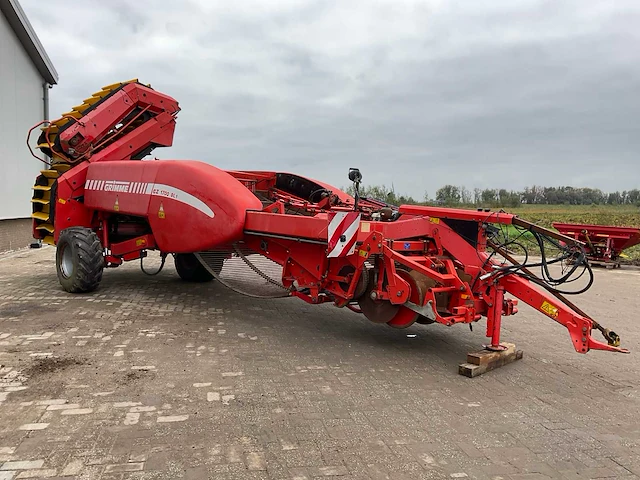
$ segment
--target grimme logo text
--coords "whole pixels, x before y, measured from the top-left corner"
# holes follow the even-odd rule
[[[116,192],[129,193],[129,182],[107,181],[104,186],[104,191],[112,192]]]

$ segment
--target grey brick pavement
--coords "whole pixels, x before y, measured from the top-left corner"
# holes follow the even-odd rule
[[[627,356],[597,352],[575,354],[565,330],[525,306],[518,315],[505,320],[504,338],[525,351],[524,360],[473,380],[457,375],[457,365],[483,342],[484,321],[472,333],[464,326],[448,328],[438,325],[399,330],[373,324],[351,312],[327,306],[309,306],[296,299],[263,301],[237,296],[218,284],[196,285],[182,283],[170,265],[158,277],[146,277],[134,264],[106,272],[100,291],[85,296],[62,293],[55,277],[52,247],[0,258],[0,480],[28,478],[131,479],[447,479],[640,478],[640,358],[638,325],[640,270],[598,271],[594,288],[577,302],[616,331],[634,352]]]

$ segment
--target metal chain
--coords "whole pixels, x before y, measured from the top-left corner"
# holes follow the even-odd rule
[[[260,295],[245,291],[231,285],[222,279],[204,260],[199,253],[194,253],[196,257],[209,273],[211,273],[222,285],[239,294],[254,298],[269,299],[290,297],[290,293],[288,290],[282,293],[271,295]],[[287,288],[279,284],[261,272],[254,266],[240,253],[239,254],[241,257],[249,267],[261,276],[269,281],[282,288],[285,289]],[[236,249],[238,248],[234,245]]]
[[[234,244],[234,248],[236,252],[240,257],[251,269],[270,283],[283,289],[288,290],[286,287],[279,282],[273,279],[261,271],[247,259],[238,247],[237,244]]]

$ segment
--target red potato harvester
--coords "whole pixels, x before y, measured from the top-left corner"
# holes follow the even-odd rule
[[[51,159],[33,186],[33,236],[57,247],[56,264],[58,278],[64,290],[76,293],[93,291],[99,285],[104,270],[144,257],[151,249],[173,257],[178,273],[183,280],[205,281],[217,278],[226,260],[241,251],[262,255],[281,266],[282,275],[279,281],[288,294],[314,305],[327,302],[359,312],[371,321],[402,329],[417,324],[472,324],[487,317],[486,334],[490,339],[488,351],[505,350],[500,341],[501,319],[516,313],[519,299],[567,328],[575,351],[585,353],[592,349],[623,352],[618,335],[602,326],[564,297],[559,287],[581,269],[586,272],[593,278],[581,241],[531,224],[509,213],[416,206],[395,206],[357,195],[362,176],[356,168],[348,171],[356,193],[354,197],[330,185],[289,173],[257,171],[226,171],[200,161],[143,159],[155,148],[171,146],[179,107],[176,100],[133,80],[107,86],[58,119],[41,127],[38,148]],[[500,238],[501,226],[512,225],[560,248],[560,256],[534,264],[518,263],[506,249],[510,242]],[[553,278],[547,265],[571,260],[572,266],[562,277]],[[593,329],[601,331],[606,343],[592,338]],[[541,267],[542,276],[533,274],[530,267]]]

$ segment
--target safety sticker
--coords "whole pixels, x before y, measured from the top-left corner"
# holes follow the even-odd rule
[[[166,218],[165,217],[165,213],[164,211],[162,202],[161,201],[158,212],[158,217],[162,219]]]
[[[119,211],[119,205],[118,196],[116,196],[114,207],[114,211]]]
[[[439,218],[435,217],[430,217],[429,220],[430,222],[435,224],[439,224],[440,220]]]
[[[548,315],[553,318],[557,318],[558,316],[558,308],[546,301],[544,301],[541,306],[540,310]]]

